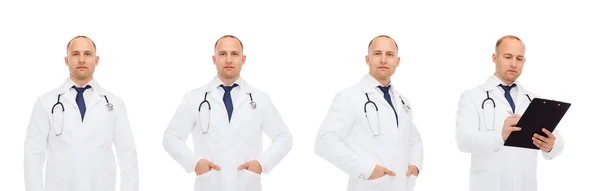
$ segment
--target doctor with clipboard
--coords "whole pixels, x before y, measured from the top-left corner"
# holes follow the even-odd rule
[[[513,131],[520,131],[521,127],[515,127],[518,121],[536,95],[526,90],[517,80],[521,73],[525,60],[525,47],[523,43],[518,37],[508,35],[497,40],[495,52],[492,57],[496,67],[494,75],[490,76],[485,83],[474,88],[465,91],[461,94],[456,119],[456,139],[460,152],[471,153],[470,180],[470,191],[537,191],[537,181],[536,177],[538,153],[548,160],[555,158],[563,151],[564,142],[558,131],[551,132],[544,128],[543,131],[548,137],[535,133],[531,140],[539,150],[526,148],[504,146],[505,141]]]

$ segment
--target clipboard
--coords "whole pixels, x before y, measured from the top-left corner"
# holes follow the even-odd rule
[[[555,130],[557,126],[572,104],[570,103],[540,98],[534,98],[529,105],[519,120],[516,126],[521,127],[521,131],[513,131],[508,137],[504,144],[504,146],[518,147],[530,149],[538,150],[540,149],[533,144],[532,136],[536,133],[545,137],[549,137],[541,129],[545,128],[551,132]]]

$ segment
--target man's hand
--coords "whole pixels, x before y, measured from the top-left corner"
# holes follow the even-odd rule
[[[406,174],[407,177],[411,175],[411,174],[415,176],[415,177],[418,176],[419,172],[418,168],[417,167],[413,165],[409,165]]]
[[[260,175],[262,172],[262,167],[258,161],[254,160],[253,160],[245,163],[238,167],[238,171],[239,170],[245,169],[253,172]]]
[[[397,175],[395,173],[390,170],[383,167],[377,164],[375,168],[368,179],[369,180],[371,180],[376,179],[382,177],[387,174],[388,175],[393,176]]]
[[[220,167],[213,163],[205,159],[201,159],[196,165],[195,170],[196,174],[199,175],[203,174],[211,170],[211,169],[220,170]]]
[[[519,131],[522,129],[519,127],[515,127],[520,118],[520,115],[516,114],[510,116],[505,119],[504,124],[502,131],[502,137],[504,142],[505,142],[509,135],[514,131]]]
[[[547,136],[548,134],[548,138],[545,137],[536,133],[534,135],[532,138],[534,144],[544,152],[550,152],[552,149],[554,145],[556,138],[550,131],[545,128],[542,129],[542,130]]]

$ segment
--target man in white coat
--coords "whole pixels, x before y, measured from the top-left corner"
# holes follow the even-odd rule
[[[376,37],[369,43],[366,61],[370,72],[362,78],[359,83],[336,94],[329,111],[321,125],[315,144],[315,153],[349,175],[347,190],[352,191],[399,191],[412,190],[419,172],[423,166],[423,147],[419,132],[414,124],[409,100],[398,92],[397,88],[391,85],[391,78],[399,64],[398,47],[395,41],[389,36],[382,35]]]
[[[218,39],[214,48],[213,62],[217,69],[217,76],[209,83],[199,88],[187,92],[164,134],[163,146],[170,156],[180,164],[187,173],[196,172],[194,191],[262,191],[261,174],[271,172],[278,163],[285,157],[292,147],[292,136],[267,93],[257,90],[240,77],[240,72],[247,58],[243,53],[243,44],[236,36],[227,35]],[[272,140],[271,144],[264,153],[262,146],[263,132]],[[185,142],[190,134],[192,135],[194,151],[192,152]]]
[[[513,131],[519,131],[521,127],[515,127],[521,115],[526,109],[531,101],[536,95],[528,91],[517,80],[521,73],[525,62],[525,47],[522,41],[516,36],[508,35],[499,39],[496,44],[495,52],[492,57],[496,69],[494,74],[489,77],[485,83],[465,91],[461,95],[458,107],[456,122],[456,141],[461,152],[471,153],[470,182],[470,191],[537,191],[536,169],[539,152],[546,159],[552,159],[562,152],[564,143],[558,131],[552,133],[543,128],[548,137],[535,134],[531,141],[542,151],[531,149],[503,146],[507,138]]]
[[[121,173],[120,191],[137,191],[139,186],[137,155],[134,141],[125,106],[122,100],[102,87],[92,76],[100,58],[96,54],[96,46],[90,38],[83,36],[77,36],[70,41],[67,46],[67,55],[64,59],[70,71],[70,77],[58,88],[40,96],[35,103],[26,134],[24,152],[25,191],[116,191],[116,162],[112,147],[116,148],[116,156]],[[44,162],[46,166],[45,179],[43,174]]]

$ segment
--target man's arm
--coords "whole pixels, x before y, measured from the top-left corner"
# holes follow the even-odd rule
[[[129,121],[128,116],[125,105],[122,100],[115,108],[116,114],[115,128],[114,135],[114,143],[116,151],[118,162],[119,167],[121,172],[121,184],[120,191],[139,191],[139,173],[138,166],[137,153],[134,139],[131,127]]]
[[[480,122],[477,109],[481,109],[474,106],[474,105],[464,91],[461,95],[458,107],[456,122],[456,140],[460,151],[470,153],[475,153],[494,152],[503,146],[502,129],[496,129],[489,131],[479,131]]]
[[[266,135],[272,140],[271,144],[267,150],[261,154],[256,159],[261,166],[264,174],[270,173],[275,166],[288,154],[292,147],[293,143],[293,138],[287,126],[284,122],[281,116],[273,104],[269,96],[265,94],[266,98],[265,105],[265,112],[263,116],[263,122],[261,126]]]
[[[195,115],[189,112],[193,110],[189,107],[193,107],[192,103],[189,102],[190,97],[188,92],[183,99],[170,123],[164,133],[163,138],[163,146],[166,152],[183,167],[184,171],[188,173],[194,172],[197,164],[201,157],[195,156],[192,150],[185,143],[190,133],[194,127]]]
[[[315,153],[331,163],[352,177],[357,177],[367,179],[370,177],[377,164],[373,161],[369,161],[366,159],[361,157],[347,147],[343,143],[343,137],[345,137],[352,128],[354,118],[350,113],[350,109],[348,106],[349,102],[341,93],[337,93],[327,115],[322,123],[315,142]]]
[[[44,111],[41,98],[38,98],[34,106],[30,119],[26,134],[24,148],[24,165],[25,191],[44,191],[43,176],[43,169],[46,158],[46,153],[48,137],[51,128],[50,125],[50,120],[46,112]]]
[[[415,124],[414,124],[412,112],[410,114],[409,112],[410,118],[410,139],[409,143],[410,153],[409,165],[413,165],[418,168],[419,173],[419,175],[422,170],[423,166],[424,155],[423,157],[423,145],[422,140],[420,134]],[[407,100],[406,99],[406,104],[410,104],[411,103]]]

